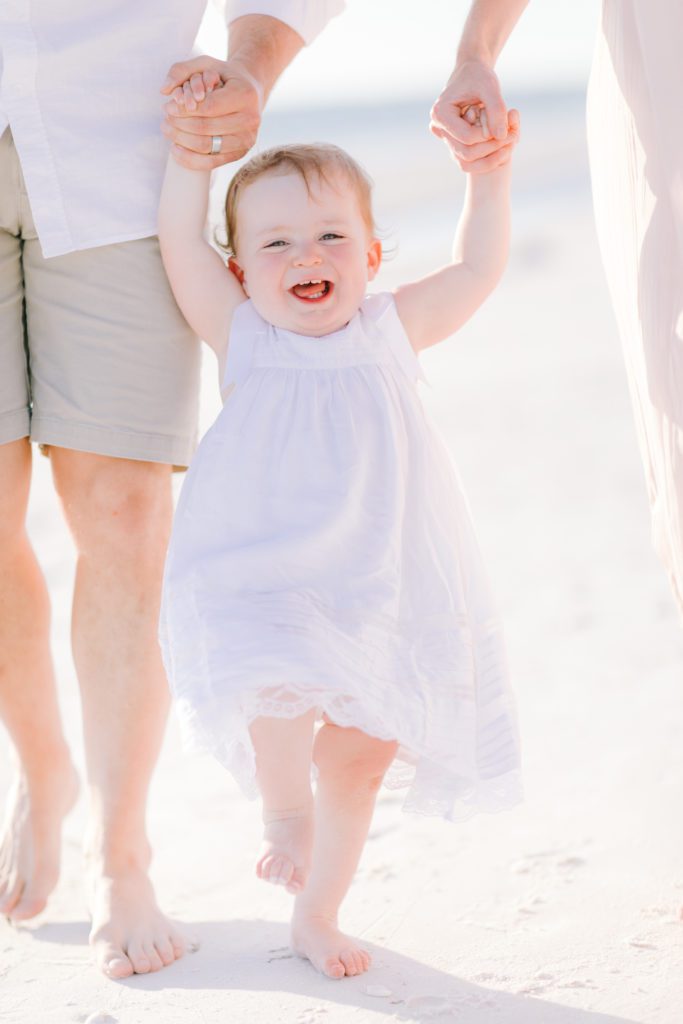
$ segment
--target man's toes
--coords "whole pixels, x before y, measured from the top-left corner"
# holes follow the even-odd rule
[[[150,959],[144,946],[138,940],[130,943],[128,950],[128,955],[135,973],[142,974],[148,973],[152,970]]]
[[[95,944],[96,961],[101,971],[110,979],[121,980],[129,977],[135,972],[131,961],[122,948],[112,943],[102,942]]]
[[[43,896],[33,896],[24,891],[21,897],[11,911],[9,916],[16,921],[27,920],[39,914],[45,907],[47,903],[47,897]]]
[[[175,959],[182,957],[189,950],[194,951],[199,945],[198,941],[188,941],[182,933],[172,929],[169,936]]]
[[[24,886],[22,881],[17,878],[10,881],[0,902],[0,914],[11,916],[14,909],[20,901],[23,891]]]
[[[150,971],[155,972],[160,970],[163,968],[164,964],[154,944],[151,942],[145,942],[143,948],[150,965]]]
[[[163,965],[167,966],[174,962],[176,958],[170,938],[160,935],[155,940],[154,945],[157,953]]]

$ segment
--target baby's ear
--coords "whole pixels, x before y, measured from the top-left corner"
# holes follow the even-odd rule
[[[244,272],[234,256],[230,256],[228,260],[228,268],[233,274],[235,276],[246,293],[249,294],[246,285]]]
[[[382,258],[382,243],[377,239],[373,239],[370,244],[367,253],[368,280],[370,281],[374,279],[380,267]]]

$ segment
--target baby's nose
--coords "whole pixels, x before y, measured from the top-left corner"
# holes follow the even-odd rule
[[[314,245],[300,246],[295,256],[295,264],[298,266],[313,266],[322,264],[322,255],[318,246]]]

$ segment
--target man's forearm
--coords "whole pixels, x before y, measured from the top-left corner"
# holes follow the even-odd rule
[[[262,100],[265,101],[277,79],[303,46],[304,42],[295,30],[280,20],[266,15],[246,15],[231,22],[229,28],[229,39],[228,60],[238,63],[260,84],[263,93]]]
[[[530,0],[474,0],[464,27],[457,55],[457,65],[473,60],[478,60],[493,68],[509,36]]]

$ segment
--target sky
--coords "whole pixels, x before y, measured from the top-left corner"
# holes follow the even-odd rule
[[[452,68],[457,42],[470,4],[465,0],[423,0],[417,4],[408,0],[348,0],[345,13],[335,19],[313,45],[303,52],[283,77],[271,99],[271,107],[282,108],[369,103],[437,94]],[[504,90],[581,88],[587,80],[601,0],[531,0],[500,60],[497,68]],[[201,49],[219,54],[223,46],[219,14],[210,8],[200,40]]]

